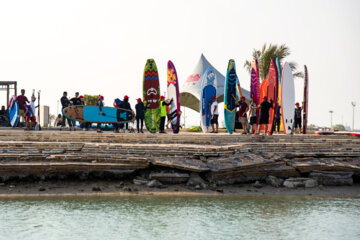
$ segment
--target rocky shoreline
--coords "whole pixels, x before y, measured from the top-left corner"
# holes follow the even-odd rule
[[[237,193],[241,195],[261,193],[260,189],[267,189],[264,194],[280,192],[291,195],[304,189],[310,194],[319,195],[325,189],[338,189],[332,195],[341,196],[341,189],[352,189],[344,195],[358,196],[360,177],[360,138],[349,136],[282,135],[270,136],[251,136],[220,134],[216,135],[191,133],[158,135],[159,134],[117,134],[109,133],[99,134],[88,132],[56,132],[46,131],[26,133],[15,131],[0,131],[0,195],[11,194],[52,194],[57,188],[60,194],[82,194],[81,190],[75,185],[84,186],[83,192],[89,194],[102,192],[134,194],[149,192],[189,193],[224,194]],[[131,190],[122,188],[129,185]],[[94,187],[85,187],[86,183]]]

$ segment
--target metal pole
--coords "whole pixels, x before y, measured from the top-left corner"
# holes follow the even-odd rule
[[[331,129],[332,127],[332,117],[333,111],[332,110],[328,111],[330,112],[330,116],[331,124]]]
[[[357,102],[351,102],[351,103],[353,107],[353,114],[352,125],[352,129],[354,132],[354,114],[356,103]]]

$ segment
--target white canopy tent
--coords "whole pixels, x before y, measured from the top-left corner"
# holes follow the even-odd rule
[[[215,72],[217,80],[217,93],[218,103],[223,102],[224,94],[224,89],[225,77],[215,68],[210,64],[203,54],[202,54],[198,62],[191,75],[189,75],[185,82],[180,89],[181,90],[180,95],[180,100],[181,106],[184,106],[199,112],[201,85],[202,76],[208,67],[212,67]],[[248,100],[250,95],[249,91],[242,88],[242,93]]]

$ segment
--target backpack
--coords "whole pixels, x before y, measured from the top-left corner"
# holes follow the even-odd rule
[[[116,107],[118,107],[119,108],[121,103],[123,102],[118,98],[115,99]]]

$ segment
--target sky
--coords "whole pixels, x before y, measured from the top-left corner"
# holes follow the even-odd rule
[[[329,110],[333,110],[333,124],[352,125],[352,100],[357,103],[355,110],[355,128],[360,129],[360,80],[358,72],[360,68],[360,1],[337,1],[333,0],[305,1],[285,1],[265,0],[261,1],[221,0],[153,0],[123,1],[117,0],[87,1],[67,0],[57,1],[0,1],[0,81],[17,81],[19,90],[24,88],[29,98],[33,89],[41,91],[41,104],[48,105],[52,114],[57,114],[57,103],[64,90],[68,91],[71,98],[77,90],[82,94],[104,94],[106,105],[112,105],[114,98],[128,95],[133,106],[136,98],[142,97],[142,82],[144,66],[148,58],[155,59],[160,74],[161,92],[166,91],[166,66],[168,60],[172,60],[177,70],[180,86],[192,72],[202,53],[216,69],[225,75],[228,59],[235,59],[238,75],[242,88],[249,89],[250,77],[243,66],[244,60],[250,60],[253,49],[260,49],[264,43],[285,44],[291,49],[291,55],[284,60],[298,62],[299,70],[303,71],[303,64],[307,65],[309,73],[309,122],[321,126],[330,126],[330,115]],[[186,126],[199,125],[200,118],[197,112],[186,109]],[[302,102],[303,88],[303,79],[295,79],[296,101]],[[0,92],[0,105],[5,105],[6,98],[4,92]]]

